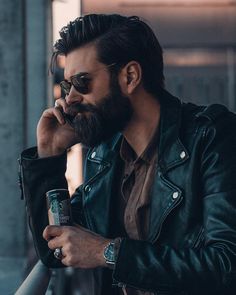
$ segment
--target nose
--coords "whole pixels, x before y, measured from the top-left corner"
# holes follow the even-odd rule
[[[75,86],[72,86],[69,93],[65,98],[68,105],[77,104],[77,103],[81,103],[83,99],[83,96],[79,93],[78,93],[74,87]]]

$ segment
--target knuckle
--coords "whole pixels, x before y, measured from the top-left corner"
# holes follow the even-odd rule
[[[68,265],[73,265],[73,257],[70,255],[68,255],[66,259]]]
[[[46,233],[48,230],[49,232],[50,226],[50,225],[47,225],[45,228]]]
[[[42,115],[44,116],[48,114],[49,113],[49,109],[47,109],[43,111]]]
[[[48,232],[49,230],[47,225],[43,232],[43,237],[46,238],[47,238]]]
[[[68,254],[69,253],[73,253],[73,246],[70,242],[70,244],[68,244],[67,249]]]
[[[69,266],[70,266],[67,260],[67,258],[63,258],[61,261],[64,265]]]
[[[65,99],[61,98],[57,99],[57,102],[60,104],[64,104],[65,103]]]
[[[73,237],[71,232],[68,228],[64,233],[64,237],[66,242],[68,243],[72,243]]]
[[[67,241],[69,244],[70,246],[73,241],[73,239],[71,235],[69,234],[67,237]]]
[[[49,241],[48,243],[48,247],[51,249],[55,248],[52,246],[54,245],[53,241]]]

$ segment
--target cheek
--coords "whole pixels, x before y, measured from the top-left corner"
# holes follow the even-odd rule
[[[125,76],[123,75],[121,76],[120,76],[117,82],[119,83],[120,89],[123,95],[127,96],[129,93],[128,94],[128,89],[129,83],[128,85],[127,80]]]
[[[97,102],[99,99],[108,95],[110,91],[109,78],[105,76],[98,79],[96,79],[91,82],[90,89],[91,92],[87,95],[94,98]]]

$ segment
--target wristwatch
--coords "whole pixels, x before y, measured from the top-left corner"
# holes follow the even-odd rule
[[[116,255],[115,254],[115,241],[110,242],[104,249],[104,251],[103,255],[106,262],[108,266],[114,266],[115,262]]]

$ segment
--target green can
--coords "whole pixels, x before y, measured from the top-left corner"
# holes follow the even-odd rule
[[[52,225],[63,225],[61,226],[68,225],[73,225],[72,218],[70,199],[69,191],[66,189],[55,189],[47,192],[46,195],[48,214],[49,224]]]

